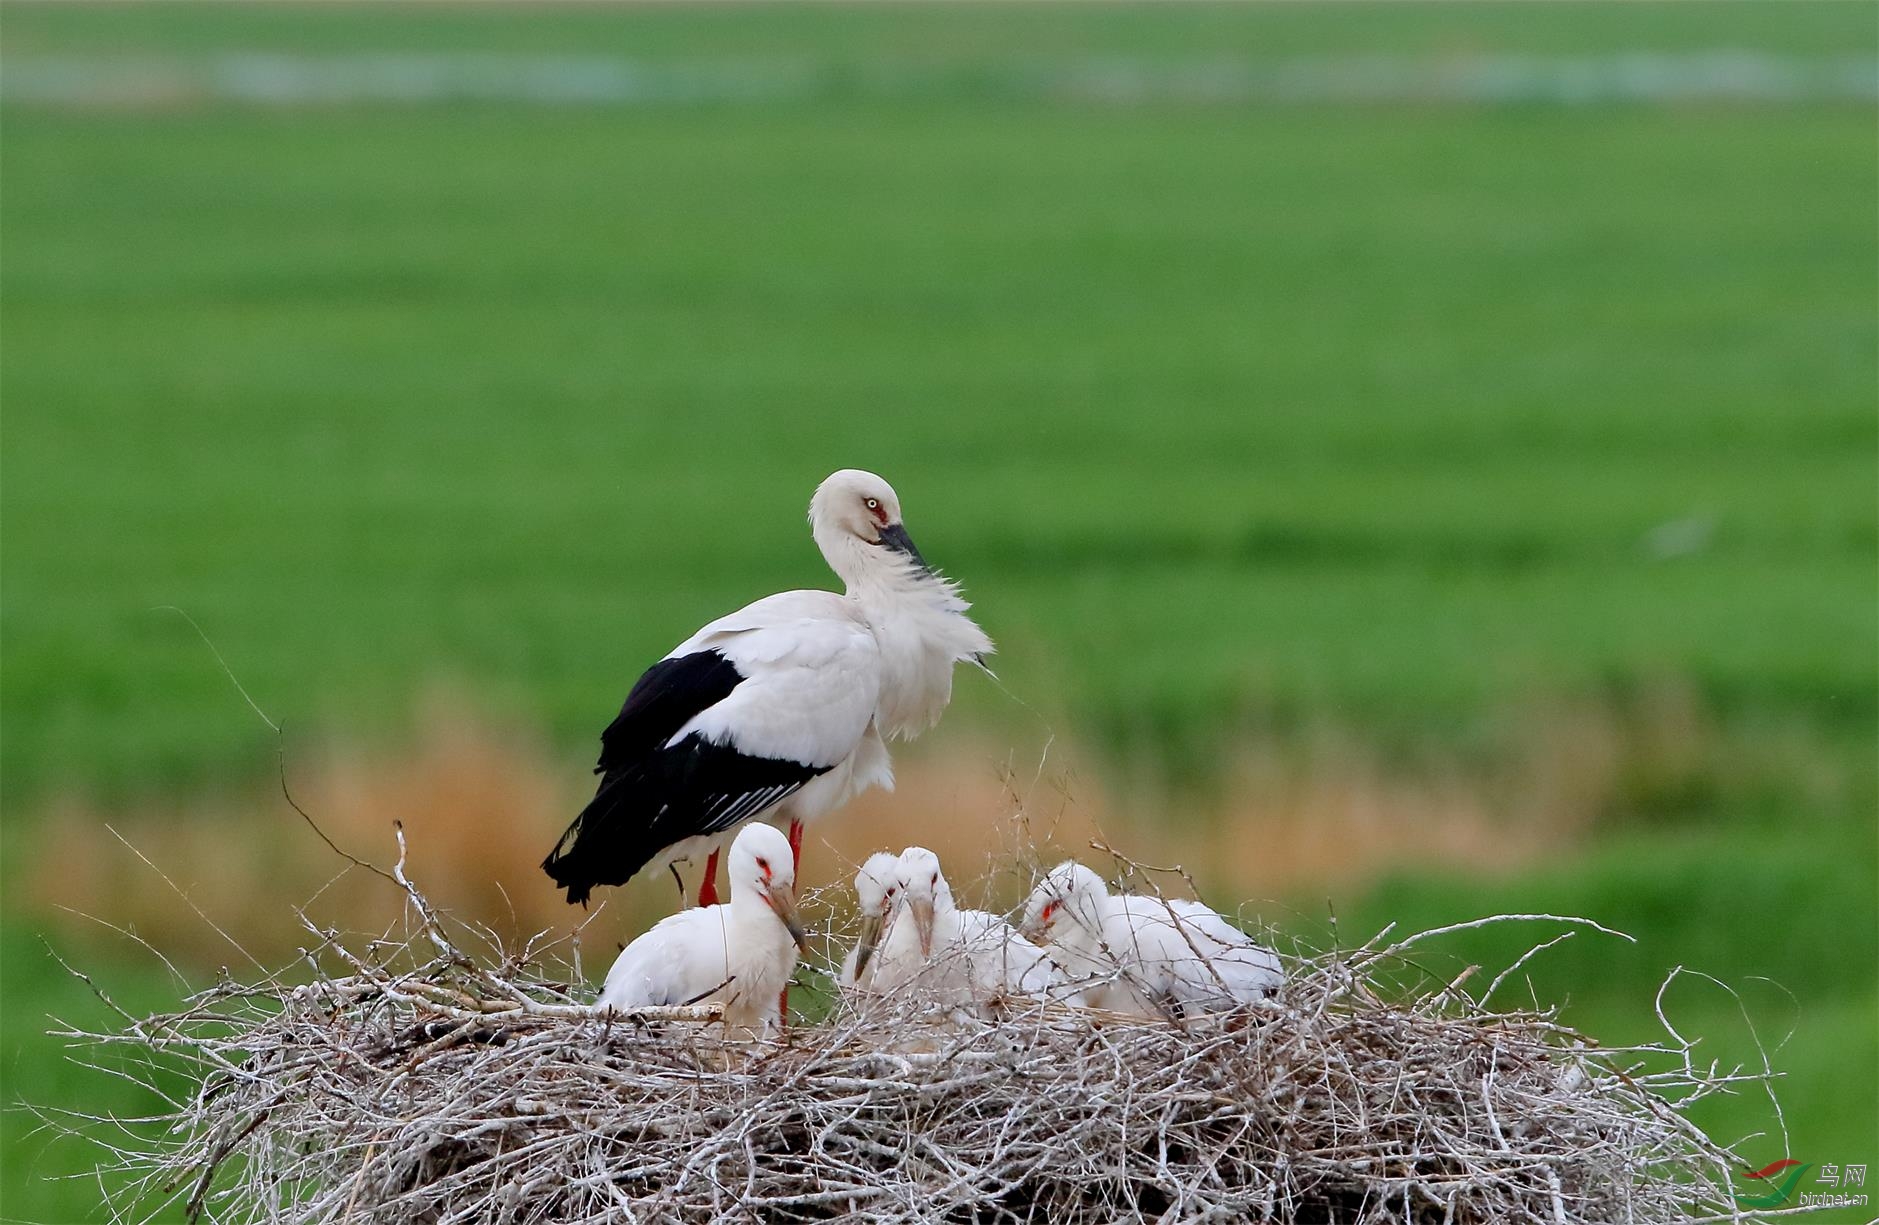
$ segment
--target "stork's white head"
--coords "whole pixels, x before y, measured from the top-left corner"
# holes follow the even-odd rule
[[[859,982],[879,944],[888,915],[897,906],[899,896],[898,857],[885,852],[876,852],[865,861],[855,878],[855,887],[861,915],[861,929],[859,934],[854,975]]]
[[[1034,888],[1027,902],[1020,930],[1030,938],[1043,942],[1059,940],[1075,926],[1092,935],[1100,934],[1103,910],[1109,895],[1107,886],[1095,872],[1073,860],[1067,860],[1053,869]]]
[[[764,906],[773,912],[803,952],[807,952],[807,937],[799,918],[794,891],[794,858],[788,840],[782,832],[767,824],[752,821],[738,834],[730,849],[728,872],[732,907]]]
[[[808,513],[814,539],[833,570],[852,588],[873,573],[924,573],[930,570],[903,526],[899,498],[887,481],[873,473],[856,469],[842,469],[825,478],[812,497]]]
[[[858,871],[855,878],[855,886],[860,913],[865,917],[883,918],[894,905],[898,895],[898,857],[886,852],[876,852],[869,857]]]
[[[915,924],[923,958],[931,955],[936,913],[951,910],[953,903],[950,888],[942,874],[938,857],[928,849],[916,846],[907,848],[899,856],[898,875],[901,898]]]

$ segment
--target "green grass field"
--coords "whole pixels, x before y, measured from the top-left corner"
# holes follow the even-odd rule
[[[704,619],[777,587],[827,582],[801,520],[809,489],[835,466],[872,466],[896,482],[923,551],[964,581],[997,640],[1004,684],[1066,735],[1195,790],[1238,744],[1301,744],[1329,726],[1404,767],[1495,760],[1520,710],[1583,701],[1620,711],[1657,685],[1687,687],[1709,719],[1706,753],[1668,789],[1640,781],[1566,862],[1490,882],[1405,875],[1337,905],[1346,925],[1441,922],[1497,909],[1577,910],[1639,934],[1635,950],[1572,942],[1537,980],[1599,1033],[1641,1034],[1655,984],[1678,962],[1730,979],[1777,1037],[1794,1155],[1813,1162],[1879,1159],[1879,918],[1875,263],[1879,170],[1870,102],[1250,104],[1164,97],[1109,102],[1010,87],[1026,73],[1124,59],[1157,68],[1363,55],[1580,57],[1742,51],[1804,62],[1873,54],[1879,9],[1814,4],[783,8],[6,6],[2,69],[55,61],[204,63],[235,53],[628,56],[653,67],[756,64],[824,83],[779,99],[550,106],[514,102],[53,105],[10,99],[0,113],[0,356],[5,881],[58,869],[21,860],[34,815],[71,793],[109,804],[269,778],[273,743],[168,604],[195,616],[267,709],[296,729],[397,738],[421,689],[446,677],[579,755],[637,671]],[[44,916],[7,908],[1,1068],[9,1104],[109,1092],[58,1067],[42,1015],[83,1005],[32,939]],[[77,1153],[42,1154],[9,1114],[0,1216],[34,1221],[96,1217],[96,1190],[41,1181]],[[965,685],[951,721],[1037,746],[1036,718],[991,687]],[[1689,1005],[1725,1054],[1748,1050],[1730,1000]],[[1707,1115],[1726,1139],[1769,1124],[1765,1101]],[[140,1002],[162,996],[148,969],[103,965]],[[1732,769],[1776,739],[1793,750],[1767,768]]]

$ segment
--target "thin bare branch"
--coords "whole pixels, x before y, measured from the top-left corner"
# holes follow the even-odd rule
[[[714,1004],[600,1013],[586,1005],[572,962],[579,937],[538,937],[484,959],[465,954],[405,870],[403,846],[392,875],[412,903],[404,933],[359,938],[314,928],[315,945],[289,970],[246,984],[224,978],[169,1015],[121,1017],[121,1029],[66,1035],[95,1051],[99,1070],[173,1091],[148,1119],[41,1116],[99,1145],[99,1177],[118,1221],[144,1221],[167,1204],[213,1222],[691,1222],[834,1219],[862,1222],[1322,1219],[1484,1222],[1741,1221],[1729,1184],[1738,1159],[1688,1120],[1687,1106],[1712,1093],[1768,1083],[1768,1069],[1704,1068],[1667,1021],[1664,1045],[1600,1049],[1544,1011],[1492,1011],[1447,974],[1407,990],[1383,976],[1421,936],[1285,958],[1286,981],[1272,1007],[1144,1021],[1040,999],[1004,999],[985,1009],[937,1006],[910,994],[838,998],[828,1018],[761,1041],[722,1033]],[[1486,994],[1554,942],[1547,940],[1496,976]],[[832,966],[815,964],[798,981],[825,982]]]

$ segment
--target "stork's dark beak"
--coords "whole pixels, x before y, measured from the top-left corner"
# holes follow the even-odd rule
[[[800,952],[806,955],[810,952],[806,931],[801,923],[792,887],[777,884],[768,889],[767,896],[770,906],[783,923]]]
[[[879,541],[884,547],[909,557],[915,565],[924,570],[931,570],[901,523],[879,527]]]
[[[855,978],[857,982],[862,981],[868,965],[877,949],[884,921],[882,916],[863,916],[857,947]]]

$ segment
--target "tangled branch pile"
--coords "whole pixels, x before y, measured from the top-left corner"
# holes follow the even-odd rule
[[[584,1006],[563,946],[476,958],[413,890],[409,936],[350,945],[328,930],[307,957],[311,981],[219,982],[170,1015],[125,1018],[121,1031],[67,1036],[106,1047],[97,1060],[172,1093],[166,1114],[116,1124],[103,1174],[120,1219],[140,1219],[168,1205],[217,1221],[974,1221],[1589,1222],[1741,1219],[1728,1191],[1733,1158],[1685,1118],[1689,1102],[1753,1077],[1698,1067],[1673,1029],[1662,1046],[1602,1050],[1541,1012],[1494,1012],[1459,981],[1390,1001],[1383,981],[1422,937],[1295,959],[1276,1010],[1151,1023],[1099,1017],[1055,1004],[1012,1002],[997,1021],[927,1014],[911,1001],[845,1005],[773,1042],[727,1042],[703,1005],[598,1017]]]

